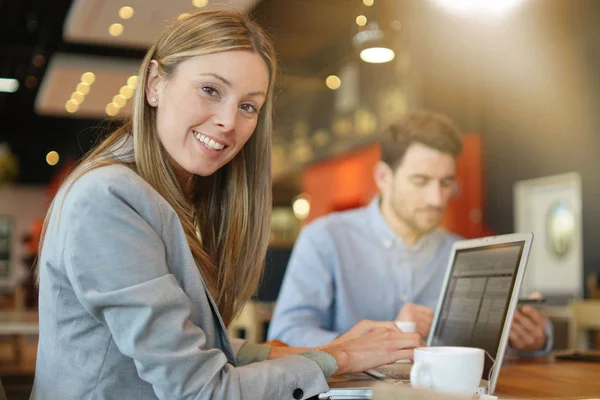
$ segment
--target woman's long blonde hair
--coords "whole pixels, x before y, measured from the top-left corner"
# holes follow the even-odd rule
[[[221,10],[208,10],[191,14],[168,25],[147,53],[139,69],[137,87],[134,97],[132,120],[110,135],[88,154],[65,182],[68,186],[89,170],[105,165],[123,162],[108,155],[129,135],[133,136],[135,164],[135,171],[166,199],[179,216],[191,251],[207,287],[215,300],[225,324],[230,322],[256,290],[262,273],[268,241],[272,201],[271,172],[271,150],[273,86],[277,67],[272,43],[259,26],[237,12]],[[155,109],[147,103],[145,93],[151,60],[156,60],[162,77],[170,78],[181,62],[191,57],[230,50],[242,50],[255,52],[262,57],[268,68],[270,77],[267,99],[261,110],[256,130],[243,148],[230,162],[208,177],[194,176],[192,198],[186,198],[156,132]],[[51,216],[48,212],[43,233]]]

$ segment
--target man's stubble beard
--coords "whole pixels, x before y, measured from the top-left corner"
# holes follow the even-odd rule
[[[397,201],[391,201],[391,208],[394,215],[397,220],[404,224],[414,232],[421,236],[427,235],[439,227],[443,214],[443,210],[440,211],[440,216],[435,223],[431,224],[431,226],[427,228],[420,227],[416,219],[416,214],[405,216],[402,211],[402,207],[398,205]],[[419,211],[417,210],[415,213]]]

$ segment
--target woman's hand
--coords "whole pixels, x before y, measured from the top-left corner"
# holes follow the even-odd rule
[[[330,354],[336,359],[338,366],[337,374],[360,372],[383,365],[389,364],[402,359],[413,359],[413,348],[425,345],[418,333],[404,333],[397,328],[394,322],[385,321],[381,322],[364,320],[329,344],[318,349]]]
[[[344,334],[340,335],[337,339],[332,342],[333,343],[340,341],[351,339],[362,336],[364,334],[372,331],[376,329],[382,329],[392,331],[397,331],[399,330],[393,321],[382,321],[362,320]]]

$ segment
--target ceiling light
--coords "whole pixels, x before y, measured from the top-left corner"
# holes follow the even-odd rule
[[[108,29],[110,35],[113,36],[118,36],[122,34],[124,29],[123,25],[119,23],[115,23],[111,25],[110,24],[109,31]]]
[[[35,67],[40,68],[45,64],[45,60],[46,61],[44,56],[39,54],[37,54],[33,57],[33,61],[32,62]]]
[[[79,103],[72,99],[71,99],[66,102],[65,107],[66,111],[70,113],[75,113],[78,109],[79,107]]]
[[[112,102],[107,105],[105,109],[106,113],[110,116],[115,116],[119,113],[122,108],[126,106],[128,101],[133,95],[137,81],[137,76],[133,75],[135,76],[130,76],[127,80],[127,85],[122,86],[119,91],[119,93],[112,98]]]
[[[374,0],[363,0],[363,4],[366,6],[372,6],[374,4]]]
[[[341,86],[341,82],[340,78],[335,75],[331,75],[326,78],[326,85],[329,89],[336,90]]]
[[[85,100],[85,96],[90,92],[91,86],[95,81],[96,78],[94,73],[90,72],[84,72],[80,78],[81,82],[78,83],[75,90],[71,95],[69,100],[65,103],[65,107],[66,111],[70,113],[74,113],[78,111],[79,107]]]
[[[125,7],[120,8],[119,13],[119,17],[125,20],[132,18],[134,14],[134,10],[133,8],[128,6],[123,6]]]
[[[85,72],[81,77],[81,82],[88,83],[86,84],[92,85],[95,81],[95,74],[91,72]]]
[[[193,0],[192,2],[194,6],[198,8],[202,8],[208,5],[208,0]]]
[[[127,100],[123,95],[119,94],[113,97],[112,102],[114,104],[119,108],[121,108],[125,106],[127,102]]]
[[[292,208],[295,216],[300,220],[306,219],[310,212],[310,202],[306,195],[298,195],[294,200],[292,204]]]
[[[397,31],[401,30],[402,26],[401,22],[397,20],[393,20],[392,22],[391,20],[390,26],[392,29]]]
[[[110,103],[106,106],[105,110],[107,115],[111,116],[115,116],[119,113],[120,109],[117,105],[113,103]]]
[[[38,82],[37,78],[31,75],[27,76],[25,81],[25,85],[28,89],[32,89],[36,86]]]
[[[76,91],[72,93],[71,98],[73,100],[79,104],[79,105],[82,104],[85,98],[85,96],[82,92]]]
[[[58,153],[55,151],[50,151],[46,156],[46,161],[49,165],[53,166],[57,164],[58,163],[60,158]]]
[[[509,11],[525,0],[496,0],[492,1],[470,0],[433,0],[434,2],[452,12],[459,14],[471,14],[475,13],[480,14],[501,14]]]
[[[360,15],[356,17],[356,24],[360,26],[362,26],[366,25],[367,21],[367,19],[364,15]]]
[[[385,63],[391,61],[395,58],[395,53],[386,42],[383,31],[381,30],[376,22],[372,21],[367,25],[365,29],[359,32],[354,36],[353,41],[354,46],[359,50],[361,60],[370,63]]]
[[[137,81],[138,77],[134,75],[135,76],[130,76],[127,81],[127,86],[128,86],[133,89],[135,89],[137,84]]]
[[[123,96],[125,99],[129,99],[133,96],[134,90],[134,89],[128,86],[122,86],[120,89],[119,94]]]
[[[370,63],[385,63],[391,61],[395,58],[395,54],[393,50],[383,47],[372,47],[362,50],[360,53],[360,58],[364,61]]]
[[[85,82],[80,82],[76,87],[76,91],[78,91],[86,95],[89,93],[90,89],[90,84],[89,84]]]
[[[4,78],[0,78],[0,92],[12,93],[16,92],[19,86],[19,82],[15,79]]]

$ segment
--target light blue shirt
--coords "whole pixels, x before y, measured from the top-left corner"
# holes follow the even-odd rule
[[[416,303],[435,309],[439,298],[453,243],[462,238],[439,228],[423,237],[412,246],[405,245],[386,222],[379,208],[379,196],[366,207],[327,215],[306,226],[301,232],[293,249],[268,333],[268,340],[278,339],[292,346],[309,347],[325,345],[364,319],[387,321],[394,320],[405,303]],[[551,348],[551,329],[546,332],[549,338],[545,352]]]
[[[328,343],[364,319],[393,321],[405,303],[418,303],[435,309],[438,300],[452,246],[460,237],[438,228],[411,246],[404,245],[384,219],[379,207],[379,198],[375,198],[368,207],[328,215],[306,226],[299,235],[289,262],[267,338],[280,340],[292,346],[319,346]]]

